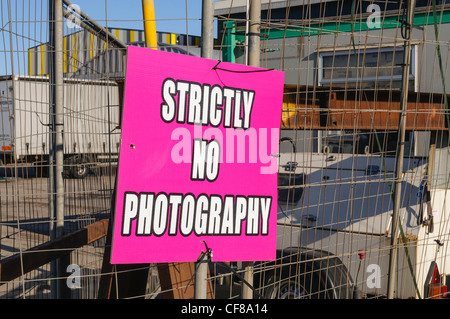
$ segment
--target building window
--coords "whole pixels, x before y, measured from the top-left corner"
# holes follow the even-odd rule
[[[364,88],[401,88],[402,76],[403,53],[404,49],[401,45],[400,47],[391,47],[377,48],[336,51],[330,52],[319,52],[318,71],[318,84],[321,86],[340,86]],[[414,84],[416,64],[415,62],[416,52],[416,45],[412,46],[410,74],[409,79]],[[414,89],[414,85],[409,85],[411,89]]]
[[[320,131],[321,141],[321,152],[333,154],[368,154],[390,157],[395,157],[398,146],[398,131],[375,132],[361,130],[363,131]],[[417,155],[427,156],[423,150],[416,150],[416,143],[425,144],[429,137],[420,133],[411,131],[407,131],[405,135],[404,156],[409,157]]]

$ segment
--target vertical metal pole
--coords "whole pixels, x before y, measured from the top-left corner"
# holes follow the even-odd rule
[[[260,63],[260,36],[261,14],[261,0],[250,0],[249,10],[250,20],[248,39],[248,64],[251,66],[259,67]]]
[[[260,36],[261,14],[261,0],[249,0],[249,13],[250,19],[249,23],[248,44],[248,63],[250,66],[259,67],[260,65]],[[249,285],[242,285],[242,299],[253,299],[253,292],[250,286],[253,286],[253,266],[252,262],[243,262],[244,274],[244,278]]]
[[[153,0],[142,0],[143,15],[144,21],[144,26],[145,44],[147,48],[157,49],[157,41],[155,21],[154,2]]]
[[[15,74],[14,59],[14,53],[13,49],[14,47],[13,28],[12,5],[12,1],[10,0],[7,3],[9,30],[9,37],[11,69],[11,75],[14,76]],[[19,196],[15,196],[14,197],[13,212],[17,219],[17,229],[20,229],[20,219],[18,210],[19,206]],[[21,281],[22,291],[22,299],[26,299],[25,280],[24,276],[20,276],[22,277]],[[22,237],[19,232],[18,241],[19,247],[19,253],[21,261],[23,252],[22,247]],[[14,155],[11,159],[14,164],[14,168],[15,175],[16,179],[18,175],[17,168],[17,159]],[[18,189],[18,183],[14,181],[14,193],[17,195],[19,194]],[[11,79],[12,83],[13,93],[12,98],[14,98],[14,81],[15,80]],[[23,273],[23,260],[20,264],[21,270]],[[17,141],[15,135],[13,139],[14,145]]]
[[[195,275],[194,294],[194,298],[197,299],[206,299],[207,295],[207,276],[208,258],[206,254],[203,259],[195,263]]]
[[[63,17],[62,0],[55,0],[55,89],[55,149],[55,177],[56,199],[56,236],[59,237],[64,234],[64,190],[63,167],[64,158],[63,139],[64,120],[63,97],[64,82],[63,81]]]
[[[245,40],[245,64],[248,65],[249,63],[249,59],[248,55],[249,49],[249,36],[248,38],[249,30],[249,20],[250,22],[249,12],[250,0],[246,0],[246,24],[245,35],[246,33]]]
[[[54,82],[55,78],[54,74],[55,70],[54,56],[55,36],[54,26],[55,28],[54,2],[53,0],[49,2],[49,47],[50,47],[48,60],[49,72],[49,144],[49,152],[48,161],[49,165],[48,172],[49,207],[49,232],[51,241],[55,238],[55,226],[54,222],[55,218],[55,198],[54,175],[54,112],[54,103],[55,99],[54,90],[55,83]],[[56,281],[52,280],[51,283],[51,298],[53,299],[57,298],[57,294]],[[52,261],[50,265],[51,273],[56,275],[56,262]]]
[[[51,0],[49,9],[50,25],[49,31],[50,39],[49,43],[50,47],[51,57],[49,65],[50,115],[51,119],[49,161],[50,162],[49,173],[50,182],[49,183],[51,196],[50,205],[52,211],[50,212],[51,220],[51,237],[56,238],[64,235],[64,193],[63,164],[64,160],[63,137],[64,120],[63,113],[63,20],[63,11],[62,0]],[[62,278],[64,271],[63,266],[60,259],[54,263],[54,273],[57,278]],[[61,297],[63,289],[61,280],[56,280],[52,293],[55,298]]]
[[[214,0],[202,0],[202,31],[201,55],[203,58],[212,59],[213,57],[213,47],[214,25]],[[195,273],[194,296],[195,299],[206,299],[207,295],[207,281],[208,259],[208,255],[206,255],[195,264]]]
[[[213,43],[214,43],[213,39],[214,35],[214,0],[202,0],[202,34],[201,55],[203,58],[212,59],[213,57]]]
[[[407,13],[404,38],[404,49],[402,83],[401,107],[401,111],[399,123],[399,141],[397,150],[396,175],[394,194],[394,206],[392,218],[391,240],[389,264],[388,291],[388,298],[393,299],[395,294],[396,268],[397,264],[398,244],[399,220],[401,193],[401,188],[403,177],[404,144],[405,140],[406,117],[409,80],[409,75],[411,59],[411,43],[410,41],[411,27],[413,23],[415,0],[403,0],[407,2]]]
[[[223,23],[224,31],[223,47],[222,52],[222,60],[226,62],[234,63],[236,62],[236,58],[234,50],[236,43],[235,39],[236,37],[235,32],[235,28],[236,22],[234,21],[228,20]],[[247,62],[247,58],[246,56],[246,60]]]

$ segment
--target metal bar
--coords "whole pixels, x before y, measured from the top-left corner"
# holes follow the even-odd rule
[[[49,59],[48,57],[49,65],[49,124],[49,160],[48,158],[49,166],[48,181],[49,203],[49,229],[50,241],[55,239],[54,223],[55,203],[54,189],[55,191],[54,182],[54,131],[55,133],[54,124],[54,102],[55,98],[54,93],[54,80],[55,78],[53,74],[55,69],[53,56],[54,52],[54,23],[55,19],[53,2],[49,2],[49,44]],[[51,280],[51,290],[52,298],[55,298],[56,284]],[[55,273],[56,261],[52,261],[50,267],[51,273]]]
[[[60,238],[64,233],[64,192],[63,169],[63,130],[64,126],[63,111],[63,27],[63,11],[62,0],[53,0],[49,2],[49,63],[50,67],[49,72],[49,90],[50,98],[49,102],[51,127],[50,128],[50,173],[49,177],[50,197],[50,239]],[[57,278],[61,277],[63,265],[61,264],[61,260],[55,260],[51,265],[52,274]],[[52,290],[51,288],[52,297],[56,298],[60,297],[62,288],[59,280],[51,282]]]
[[[58,258],[60,258],[68,254],[72,251],[83,246],[91,243],[107,235],[109,223],[109,219],[103,219],[72,233],[34,247],[19,254],[11,256],[0,261],[0,286],[44,265]],[[21,267],[21,263],[23,263],[23,273]]]
[[[207,295],[207,290],[208,262],[206,258],[206,256],[204,259],[196,263],[195,264],[195,277],[194,294],[194,298],[197,299],[206,299]]]
[[[55,138],[54,142],[55,168],[55,208],[55,215],[56,219],[55,236],[57,238],[61,237],[64,233],[64,179],[63,175],[64,155],[64,143],[63,139],[64,123],[64,97],[63,92],[64,88],[63,67],[63,20],[64,22],[62,0],[54,0],[54,15],[55,19],[54,24],[54,86],[54,109],[55,113],[54,120]],[[61,278],[64,272],[66,267],[61,259],[57,259],[56,278]],[[63,295],[64,287],[59,279],[57,281],[57,294],[60,299]]]
[[[63,25],[62,4],[62,0],[54,0],[54,12],[55,16],[54,29],[54,72],[53,77],[51,80],[53,86],[54,100],[54,106],[55,148],[54,152],[55,156],[55,183],[56,197],[55,206],[56,212],[56,237],[62,236],[64,232],[64,192],[63,169],[63,158],[64,154],[63,143],[64,116],[63,93],[64,88],[63,69]]]
[[[285,92],[283,100],[283,115],[281,125],[283,129],[353,130],[398,130],[401,111],[401,92],[392,90],[365,90],[347,89],[343,91],[326,89],[327,91],[307,86],[293,87],[285,84]],[[423,131],[435,131],[446,130],[445,107],[442,102],[443,94],[438,93],[408,92],[408,100],[406,104],[406,130]],[[315,90],[315,96],[307,93]]]
[[[98,299],[112,299],[112,291],[114,271],[114,266],[110,262],[111,258],[112,228],[114,227],[108,227],[106,235],[105,246],[101,270],[101,275],[99,284],[98,295]],[[112,217],[115,205],[115,200],[113,200],[111,208],[111,215]],[[113,198],[115,199],[116,193],[117,192],[113,192]],[[117,176],[116,179],[116,184],[115,189],[117,189]]]
[[[13,40],[12,33],[13,35],[12,22],[11,1],[8,1],[8,21],[9,19],[10,45],[11,49],[10,53],[11,61],[13,61]],[[23,274],[23,267],[24,267],[22,259],[22,236],[19,235],[19,239],[18,240],[20,249],[19,250],[19,256],[21,260],[19,264],[17,265],[17,269],[20,269]],[[17,216],[17,226],[20,230],[20,221],[18,209],[18,196],[13,206],[13,211],[15,216]],[[13,91],[14,89],[14,82],[13,78],[14,78],[15,71],[14,62],[11,65],[11,72],[12,76],[11,80],[13,81]],[[22,278],[21,284],[23,297],[25,296],[25,282]],[[17,176],[17,160],[18,159],[14,158],[14,168],[15,176]],[[16,182],[13,188],[16,195],[18,193],[18,186]],[[17,140],[14,136],[14,144],[16,144]]]
[[[214,0],[202,0],[202,35],[201,56],[204,58],[211,59],[213,58],[214,30]]]
[[[80,19],[79,22],[81,26],[91,32],[94,31],[97,36],[101,36],[104,40],[108,40],[109,43],[119,48],[126,49],[128,46],[112,34],[105,28],[97,23],[86,14],[81,11],[80,12],[76,12],[84,21]],[[64,5],[72,8],[75,6],[68,0],[63,0]],[[66,9],[64,9],[66,15],[74,13],[70,12]]]
[[[188,284],[193,275],[195,271],[194,267],[194,263],[186,263],[158,263],[157,265],[163,299],[193,299],[195,294],[193,286]]]
[[[394,191],[394,205],[392,219],[391,237],[389,263],[388,286],[388,298],[393,300],[395,292],[396,273],[398,248],[399,216],[401,196],[401,189],[403,169],[404,149],[406,121],[406,115],[408,94],[409,76],[411,57],[411,44],[410,40],[411,30],[410,26],[412,25],[415,5],[415,0],[409,0],[407,3],[407,13],[404,40],[404,49],[402,83],[401,110],[399,129],[399,139],[397,151],[396,172],[396,179]]]
[[[250,19],[249,23],[248,44],[248,63],[250,66],[259,67],[260,65],[260,36],[261,14],[261,0],[250,0],[249,5],[249,13]],[[242,285],[242,299],[252,299],[253,293],[251,286],[253,286],[253,262],[244,262],[243,264],[244,272],[243,276],[244,280],[248,282],[248,285]]]
[[[111,44],[111,45],[122,49],[123,48],[122,44],[118,43],[118,39],[111,35],[111,37],[107,34],[98,29],[86,22],[82,20],[78,20],[77,23],[78,25],[87,31],[101,39]],[[68,10],[65,7],[63,13],[65,18],[70,18],[73,13]]]
[[[236,43],[235,28],[236,22],[231,20],[228,20],[223,22],[223,41],[222,56],[222,60],[225,62],[229,62],[234,63],[236,62],[236,58],[234,50]]]
[[[248,45],[248,62],[250,66],[259,67],[260,63],[260,39],[261,17],[261,0],[250,0],[249,9],[250,20],[249,24]]]
[[[246,0],[246,16],[245,31],[246,35],[250,34],[249,33],[249,20],[250,22],[249,12],[250,0]],[[245,48],[244,52],[245,60],[245,64],[248,65],[249,63],[249,37],[245,35]],[[234,40],[233,43],[234,45]]]
[[[214,15],[214,0],[202,0],[202,35],[201,54],[202,58],[212,59],[213,55],[213,37],[214,27],[213,23]],[[207,253],[195,263],[195,270],[194,299],[206,299],[207,295],[207,288],[208,266],[209,257]]]
[[[142,0],[144,26],[145,44],[147,48],[157,49],[157,45],[156,26],[155,22],[154,1],[152,0]]]

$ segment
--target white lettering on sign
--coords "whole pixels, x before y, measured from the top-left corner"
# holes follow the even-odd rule
[[[210,125],[217,128],[222,122],[225,128],[241,129],[248,130],[250,127],[251,113],[255,95],[255,91],[225,87],[221,87],[217,85],[211,86],[207,84],[202,85],[198,83],[167,78],[163,81],[161,94],[163,101],[160,114],[163,121],[167,123],[175,121],[180,124]],[[214,139],[210,141],[206,140],[194,139],[192,149],[191,181],[202,181],[206,180],[212,182],[216,180],[218,176],[221,159],[221,146],[219,142]]]
[[[193,148],[193,158],[191,172],[191,180],[205,180],[205,177],[210,183],[216,180],[218,176],[219,171],[220,155],[220,145],[218,141],[214,139],[209,142],[206,140],[198,139],[194,139]]]
[[[217,128],[221,123],[226,128],[231,128],[250,129],[251,115],[255,95],[254,91],[236,88],[224,87],[216,85],[212,87],[206,83],[202,85],[198,83],[171,79],[172,78],[168,78],[163,82],[162,89],[161,119],[167,123],[173,122],[175,119],[179,123],[210,125]]]
[[[165,234],[175,236],[179,233],[183,236],[188,236],[193,233],[198,236],[207,235],[241,236],[245,225],[245,235],[268,235],[269,225],[268,226],[272,197],[263,196],[225,195],[227,196],[201,194],[197,197],[192,194],[140,193],[126,192],[124,199],[122,236],[130,236],[132,232],[132,226],[135,225],[135,236],[161,236]]]

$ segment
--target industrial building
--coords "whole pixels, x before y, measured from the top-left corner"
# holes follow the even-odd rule
[[[120,50],[107,43],[105,40],[91,32],[82,29],[64,36],[64,72],[66,77],[87,77],[91,79],[95,78],[124,79],[124,50]],[[197,36],[163,32],[157,32],[158,49],[160,50],[196,56],[200,56],[200,51],[201,37]],[[48,75],[48,42],[28,49],[28,75]],[[108,31],[116,38],[124,42],[125,44],[144,47],[144,30],[108,28]],[[219,51],[214,51],[215,58],[219,59]]]

